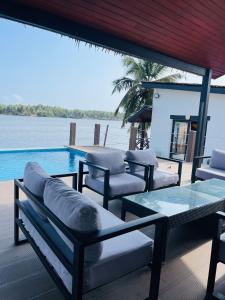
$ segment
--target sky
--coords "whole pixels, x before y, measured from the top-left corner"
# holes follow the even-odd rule
[[[77,44],[74,40],[62,36],[57,34],[8,20],[0,19],[0,35],[1,39],[0,58],[0,103],[9,104],[27,104],[34,105],[39,104],[60,106],[71,109],[114,111],[118,105],[121,99],[121,94],[111,94],[112,90],[112,81],[125,75],[125,70],[121,62],[121,56],[110,52],[104,52],[104,50],[89,46],[82,43]],[[200,83],[202,78],[188,73],[185,78],[181,81],[188,82]],[[216,81],[212,81],[213,84],[225,85],[225,75]]]

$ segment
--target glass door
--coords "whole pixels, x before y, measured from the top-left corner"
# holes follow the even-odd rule
[[[189,122],[187,121],[175,121],[174,119],[173,123],[173,127],[171,139],[170,156],[171,157],[176,159],[185,160],[186,151],[187,145],[188,136],[189,128]]]

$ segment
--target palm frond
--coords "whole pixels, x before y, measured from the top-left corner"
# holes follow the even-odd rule
[[[113,95],[116,91],[117,92],[125,91],[130,88],[134,85],[134,80],[130,78],[126,77],[122,77],[122,78],[117,79],[113,81],[113,84],[114,88],[113,88],[112,93]]]
[[[172,83],[177,81],[178,80],[183,78],[183,75],[180,73],[175,73],[177,74],[173,74],[166,76],[165,76],[155,81],[160,82],[165,82]]]

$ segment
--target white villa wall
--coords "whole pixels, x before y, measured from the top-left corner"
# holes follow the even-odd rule
[[[159,155],[169,156],[172,126],[172,120],[170,119],[170,115],[198,115],[198,109],[199,105],[200,93],[196,92],[159,89],[155,89],[155,94],[159,93],[159,98],[154,98],[153,103],[153,108],[151,132],[151,143],[152,147],[156,152]],[[225,149],[225,94],[211,94],[210,96],[209,109],[208,114],[211,118],[208,125],[206,141],[205,154],[211,154],[212,149],[215,148]]]

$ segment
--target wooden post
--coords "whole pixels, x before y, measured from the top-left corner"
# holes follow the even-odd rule
[[[69,145],[75,145],[76,141],[76,123],[70,123],[70,134],[69,141]]]
[[[105,148],[107,137],[109,125],[107,125],[106,128],[105,136],[104,139],[104,143],[103,145]]]
[[[94,135],[94,145],[99,145],[100,143],[100,124],[95,124]]]
[[[188,141],[186,155],[186,162],[192,162],[193,160],[195,147],[196,137],[196,131],[191,130],[188,137]]]
[[[130,132],[129,148],[129,150],[135,150],[136,148],[137,132],[137,128],[135,127],[131,127]]]

